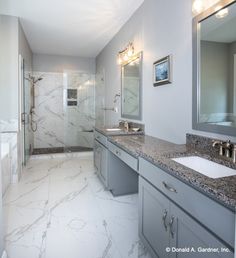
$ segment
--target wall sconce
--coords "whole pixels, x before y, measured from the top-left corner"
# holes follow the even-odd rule
[[[134,54],[134,47],[133,43],[129,43],[127,47],[123,50],[118,53],[117,61],[120,66],[123,63],[128,61]]]

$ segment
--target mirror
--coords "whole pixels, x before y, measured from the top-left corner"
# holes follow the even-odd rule
[[[222,0],[205,12],[196,17],[193,22],[193,128],[199,130],[225,134],[236,136],[236,1]]]
[[[136,55],[131,59],[122,65],[121,72],[122,85],[121,98],[122,101],[121,106],[121,117],[130,119],[141,120],[141,101],[142,79],[142,54],[140,51],[140,53]]]

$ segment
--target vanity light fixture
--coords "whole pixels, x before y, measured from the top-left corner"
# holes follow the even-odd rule
[[[215,14],[216,18],[221,19],[227,16],[229,12],[228,13],[228,8],[225,8],[220,10]]]
[[[127,62],[134,54],[134,47],[133,43],[130,42],[126,48],[118,53],[117,61],[120,66],[123,62]]]

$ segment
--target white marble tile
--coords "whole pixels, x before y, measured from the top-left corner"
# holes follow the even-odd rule
[[[1,179],[2,193],[3,197],[7,190],[10,185],[11,181],[11,175],[10,164],[10,160],[9,153],[8,153],[2,158],[1,159],[0,163],[1,165],[1,170],[0,168],[1,175]]]
[[[118,197],[113,197],[110,192],[105,191],[94,170],[92,157],[89,152],[87,155],[69,156],[55,156],[47,155],[47,158],[31,159],[24,171],[21,180],[18,184],[11,186],[4,200],[5,234],[6,249],[10,258],[63,258],[67,257],[74,258],[128,258],[149,257],[146,251],[140,244],[138,236],[138,195],[133,195]]]
[[[20,178],[21,175],[19,174],[20,172],[19,165],[18,167],[19,162],[19,158],[17,146],[17,133],[11,132],[13,133],[2,133],[1,136],[1,142],[9,144],[9,148],[10,170],[9,174],[10,172],[11,183],[15,183],[14,180],[14,178]]]
[[[16,119],[13,119],[9,120],[0,120],[0,132],[11,131],[13,132],[18,130],[18,120]]]

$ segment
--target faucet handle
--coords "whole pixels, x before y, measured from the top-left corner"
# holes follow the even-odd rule
[[[223,145],[224,147],[223,143],[224,145],[223,141],[217,140],[212,140],[212,147],[220,146],[218,147],[220,147],[219,154],[221,156],[223,156]]]
[[[232,144],[232,159],[233,163],[236,163],[236,144]]]
[[[231,147],[231,143],[230,140],[226,140],[228,141],[221,143],[225,146],[223,147],[230,148]]]
[[[230,156],[230,150],[232,147],[230,140],[225,141],[227,142],[223,142],[223,147],[225,150],[225,155],[228,159]]]
[[[212,140],[212,146],[214,147],[218,145],[221,146],[223,145],[223,141],[217,140]]]

